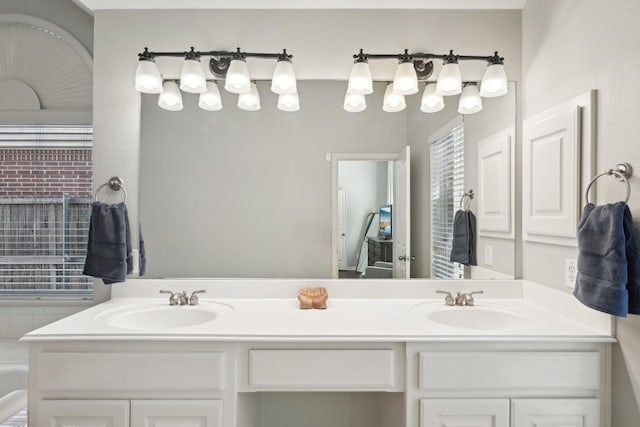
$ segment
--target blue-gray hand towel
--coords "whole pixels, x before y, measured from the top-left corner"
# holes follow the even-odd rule
[[[460,210],[455,213],[453,228],[453,237],[452,248],[450,256],[450,261],[460,263],[466,265],[477,265],[476,258],[476,219],[474,214],[469,210]]]
[[[623,202],[596,206],[590,203],[584,207],[583,215],[578,228],[578,270],[574,295],[580,301],[588,307],[614,315],[624,317],[629,313],[640,314],[640,252],[629,207]]]
[[[105,285],[125,281],[127,274],[131,272],[133,267],[130,231],[127,209],[125,203],[113,204],[107,204],[99,202],[94,202],[91,209],[91,213],[87,254],[83,273],[90,276],[102,278]]]

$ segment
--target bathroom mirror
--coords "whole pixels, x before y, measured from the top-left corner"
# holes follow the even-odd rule
[[[411,254],[417,258],[411,264],[412,277],[431,277],[430,175],[429,137],[457,117],[457,99],[445,97],[445,110],[428,115],[419,110],[420,94],[407,96],[407,109],[396,114],[381,111],[385,83],[375,83],[375,92],[367,97],[367,109],[359,113],[348,113],[342,109],[346,83],[342,81],[299,81],[298,86],[301,109],[296,112],[283,112],[276,108],[277,96],[270,91],[268,82],[258,82],[262,109],[256,112],[241,111],[237,106],[237,96],[221,90],[223,109],[214,113],[198,108],[198,95],[182,93],[184,110],[171,113],[158,107],[156,95],[141,95],[140,218],[147,254],[147,277],[223,277],[332,278],[332,155],[339,153],[399,153],[406,144],[411,146]],[[515,124],[515,86],[511,83],[509,94],[503,97],[484,100],[484,111],[465,117],[465,189],[477,183],[477,144]],[[515,246],[513,237],[503,235],[498,237],[478,237],[478,262],[485,260],[485,246],[491,246],[493,265],[482,263],[483,270],[496,272],[495,278],[514,277]],[[475,212],[479,197],[472,200],[471,209]],[[464,277],[478,277],[468,270]]]

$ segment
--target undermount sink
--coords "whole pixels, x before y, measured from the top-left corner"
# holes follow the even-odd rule
[[[220,309],[226,309],[230,311],[231,307],[222,304],[218,304],[211,306],[207,305],[189,306],[174,306],[154,304],[150,305],[130,306],[103,313],[95,320],[107,326],[123,329],[134,330],[161,330],[193,326],[204,324],[215,320],[218,316]]]
[[[431,311],[426,314],[427,318],[433,322],[446,326],[469,329],[496,330],[504,331],[509,330],[516,330],[524,328],[528,323],[526,319],[518,314],[502,310],[485,307],[477,307],[449,307],[435,311]]]

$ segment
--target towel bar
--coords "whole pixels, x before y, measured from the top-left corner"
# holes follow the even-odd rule
[[[630,195],[630,184],[628,180],[632,175],[633,171],[632,166],[628,163],[624,162],[617,164],[614,169],[610,169],[595,176],[590,182],[586,190],[586,194],[585,194],[587,203],[590,203],[589,198],[589,193],[590,189],[595,182],[601,177],[607,175],[613,175],[617,181],[621,181],[625,183],[627,188],[627,194],[624,203],[628,202]]]
[[[98,194],[101,189],[107,186],[114,191],[122,191],[124,195],[123,203],[127,202],[127,193],[125,187],[123,186],[123,182],[121,178],[117,177],[110,177],[109,181],[99,186],[96,191],[94,200],[98,202]]]

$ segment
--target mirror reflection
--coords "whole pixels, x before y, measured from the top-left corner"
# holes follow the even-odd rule
[[[470,205],[478,220],[477,268],[463,267],[461,277],[512,277],[514,273],[514,220],[504,208],[503,189],[498,196],[480,195],[479,187],[505,186],[513,193],[513,176],[483,173],[478,181],[478,169],[500,170],[505,169],[490,149],[485,161],[478,157],[479,144],[515,124],[515,86],[507,96],[485,100],[484,111],[460,119],[456,97],[445,97],[445,110],[431,114],[421,113],[419,96],[407,97],[407,109],[397,113],[382,112],[383,82],[367,100],[367,110],[351,114],[342,109],[345,81],[299,81],[301,109],[293,114],[276,110],[277,96],[270,92],[267,82],[258,82],[262,109],[254,113],[237,109],[237,96],[222,91],[223,110],[212,113],[199,109],[197,95],[184,94],[184,111],[168,112],[157,107],[157,96],[143,95],[141,115],[140,215],[148,256],[147,277],[229,277],[328,278],[341,276],[360,277],[388,276],[432,277],[433,260],[437,258],[432,229],[432,175],[443,176],[450,172],[432,167],[431,145],[456,119],[464,125],[462,184],[442,192],[451,193],[443,203],[451,210],[458,207],[458,191],[476,190],[476,196]],[[411,162],[407,162],[406,212],[404,225],[397,215],[393,164],[409,145]],[[340,204],[339,187],[344,191],[344,246],[339,245],[338,212]],[[391,209],[391,237],[380,233],[381,211]],[[395,247],[397,230],[407,236],[405,249]],[[370,184],[367,190],[351,190],[349,181]],[[509,215],[507,227],[486,221]],[[402,263],[393,271],[399,255],[416,258]],[[356,209],[348,203],[364,198],[368,201]]]

